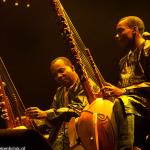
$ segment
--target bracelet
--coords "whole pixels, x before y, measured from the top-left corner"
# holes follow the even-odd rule
[[[124,92],[124,94],[135,94],[135,90],[133,89],[122,88]]]

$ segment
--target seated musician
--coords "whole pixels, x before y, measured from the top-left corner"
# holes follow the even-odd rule
[[[78,76],[76,72],[74,67],[68,58],[64,57],[58,57],[51,62],[50,66],[50,70],[55,79],[59,85],[59,86],[54,97],[51,108],[48,110],[43,111],[36,107],[31,107],[27,108],[26,113],[29,117],[39,119],[45,119],[46,122],[51,124],[53,126],[50,133],[49,140],[54,150],[61,150],[65,149],[66,150],[70,149],[69,147],[69,143],[67,133],[67,123],[70,119],[72,117],[78,117],[81,111],[88,103],[87,99],[83,90]]]
[[[130,16],[120,19],[116,27],[117,32],[116,37],[118,42],[123,49],[129,51],[127,55],[120,60],[120,73],[119,88],[110,84],[107,85],[104,89],[108,95],[116,96],[120,97],[115,101],[114,106],[114,111],[116,115],[116,118],[118,126],[118,140],[119,138],[118,148],[119,150],[146,149],[145,144],[145,140],[150,129],[150,41],[143,38],[142,33],[143,35],[144,29],[144,24],[142,20],[138,17],[134,16]]]

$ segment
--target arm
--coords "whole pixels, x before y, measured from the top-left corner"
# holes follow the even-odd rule
[[[54,117],[55,115],[56,106],[55,97],[57,96],[54,96],[54,100],[51,107],[49,108],[51,109],[46,110],[42,110],[37,107],[30,107],[26,109],[25,114],[31,118],[34,119],[46,119],[50,113],[51,117]]]
[[[111,85],[109,82],[109,85],[105,86],[103,89],[105,93],[106,96],[116,96],[118,97],[122,95],[126,95],[139,94],[137,93],[142,92],[144,91],[148,93],[150,92],[150,82],[143,82],[138,84],[137,84],[123,88],[115,87],[117,86]]]

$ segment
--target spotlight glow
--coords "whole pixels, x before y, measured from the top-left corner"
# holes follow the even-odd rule
[[[15,6],[18,6],[20,4],[17,2],[15,2]]]
[[[28,7],[29,9],[30,5],[29,2],[27,5],[26,3],[26,7]]]

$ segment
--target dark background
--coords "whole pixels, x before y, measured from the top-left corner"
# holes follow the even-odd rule
[[[43,109],[49,108],[56,86],[50,75],[49,68],[49,62],[56,57],[61,56],[69,56],[71,54],[66,50],[63,39],[61,37],[58,31],[57,21],[50,5],[50,0],[18,0],[19,6],[14,6],[15,0],[8,0],[4,3],[0,0],[0,54],[15,85],[26,107],[31,106],[37,106]],[[108,1],[104,0],[61,0],[63,6],[67,12],[85,44],[90,49],[96,63],[107,82],[116,83],[117,73],[116,69],[118,60],[126,53],[118,49],[114,40],[115,26],[118,20],[122,17],[130,15],[135,15],[140,17],[144,20],[147,31],[150,31],[149,6],[146,0],[139,1],[131,0],[121,1],[123,0],[112,0]],[[31,6],[27,9],[26,5],[29,2]]]

